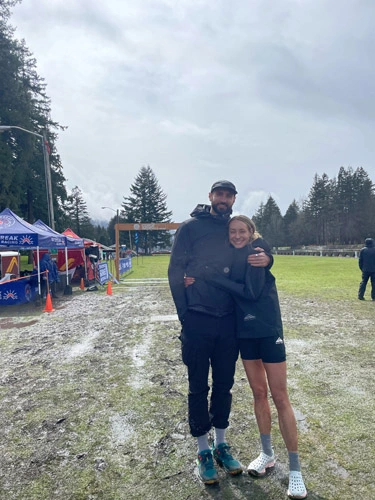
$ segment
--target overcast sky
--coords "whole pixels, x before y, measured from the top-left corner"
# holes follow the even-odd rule
[[[60,134],[57,144],[69,190],[77,184],[82,191],[90,214],[94,219],[110,219],[114,214],[109,210],[101,210],[101,206],[119,208],[141,166],[150,165],[167,197],[168,209],[173,211],[173,220],[179,222],[187,218],[196,204],[208,202],[207,195],[213,182],[226,177],[238,186],[236,212],[252,216],[262,202],[272,194],[283,214],[294,199],[299,201],[308,195],[315,173],[335,178],[341,166],[363,167],[375,182],[375,29],[375,0],[106,0],[25,0],[14,9],[11,20],[17,38],[23,38],[37,60],[38,73],[47,82],[47,93],[52,101],[52,118],[68,128]]]

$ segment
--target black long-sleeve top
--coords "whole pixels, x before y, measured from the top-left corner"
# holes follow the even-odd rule
[[[237,334],[238,338],[255,338],[275,336],[283,338],[283,329],[280,308],[275,279],[268,268],[254,267],[247,263],[248,254],[255,253],[254,248],[260,247],[270,254],[270,249],[267,243],[261,239],[257,239],[252,244],[241,249],[233,249],[233,259],[230,278],[222,277],[205,270],[205,280],[231,293],[235,301],[236,306]]]

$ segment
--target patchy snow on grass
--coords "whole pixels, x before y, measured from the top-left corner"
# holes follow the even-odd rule
[[[112,439],[115,444],[124,444],[132,437],[135,432],[135,428],[130,422],[132,417],[131,413],[127,415],[116,414],[110,417],[110,424]]]
[[[151,316],[150,319],[151,322],[163,322],[178,321],[178,318],[177,314],[173,314],[171,315],[159,315]]]
[[[279,500],[286,497],[288,457],[277,423],[275,408],[271,400],[273,442],[278,458],[274,471],[261,481],[252,478],[247,474],[234,479],[219,468],[220,487],[204,488],[194,475],[197,442],[189,435],[187,404],[188,388],[187,371],[181,360],[179,335],[181,329],[169,290],[155,286],[136,287],[130,291],[113,286],[113,294],[76,292],[70,297],[54,301],[55,312],[47,314],[30,307],[21,317],[17,308],[0,315],[0,353],[1,357],[0,386],[2,401],[0,408],[0,498],[38,500],[78,498],[94,500],[132,498],[174,500],[193,498]],[[373,481],[375,436],[374,407],[374,307],[370,301],[321,301],[282,295],[281,300],[288,358],[288,387],[300,434],[299,447],[302,468],[310,498],[350,500],[354,498],[375,498],[375,486]],[[259,449],[259,434],[254,415],[251,392],[242,366],[239,361],[233,393],[233,403],[228,436],[236,458],[246,464]]]
[[[70,347],[67,353],[68,360],[78,357],[83,356],[89,352],[93,349],[93,342],[98,336],[100,332],[93,332],[83,338],[82,341]]]

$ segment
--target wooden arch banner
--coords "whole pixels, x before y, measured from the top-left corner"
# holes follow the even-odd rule
[[[162,230],[166,231],[171,230],[175,230],[179,227],[180,223],[144,223],[141,222],[137,223],[121,223],[115,224],[115,230],[116,252],[116,276],[117,282],[119,279],[119,270],[120,254],[119,235],[120,231],[138,231]]]

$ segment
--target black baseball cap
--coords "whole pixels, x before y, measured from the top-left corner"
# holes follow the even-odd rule
[[[234,194],[237,194],[237,191],[235,185],[231,182],[227,180],[219,180],[214,183],[211,188],[211,192],[212,192],[216,189],[226,189],[234,192]]]

